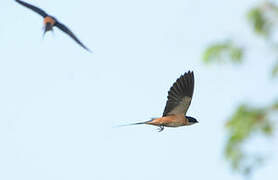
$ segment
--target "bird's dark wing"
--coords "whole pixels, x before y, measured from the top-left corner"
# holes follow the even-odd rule
[[[15,1],[22,5],[36,12],[42,16],[45,17],[49,15],[46,13],[46,12],[39,8],[25,2],[18,0]]]
[[[190,105],[193,93],[194,87],[194,73],[189,71],[183,75],[179,78],[176,81],[170,89],[168,93],[167,101],[166,106],[163,113],[163,116],[179,114],[186,114],[187,111]]]
[[[81,46],[88,51],[91,52],[90,49],[89,49],[75,36],[69,28],[68,28],[63,24],[57,21],[56,20],[55,26],[56,26],[61,30],[66,33],[73,39]]]

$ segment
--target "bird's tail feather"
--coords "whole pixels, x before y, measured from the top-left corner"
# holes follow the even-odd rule
[[[122,127],[129,126],[138,125],[147,124],[147,123],[152,121],[156,118],[152,118],[151,120],[140,122],[127,124],[119,125],[115,127]]]

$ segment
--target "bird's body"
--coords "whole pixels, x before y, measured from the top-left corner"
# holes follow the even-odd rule
[[[56,19],[54,17],[50,16],[46,16],[43,21],[44,25],[44,34],[49,31],[52,31],[54,26],[55,26],[56,22]]]
[[[186,113],[190,105],[192,98],[194,87],[194,73],[189,71],[183,75],[179,78],[177,80],[170,89],[168,93],[168,98],[163,114],[163,116],[158,118],[152,118],[152,119],[148,121],[130,124],[130,125],[134,125],[143,124],[152,125],[160,127],[159,131],[161,131],[166,127],[174,127],[187,126],[192,125],[199,122],[194,118],[189,116],[186,116]]]
[[[152,119],[153,120],[146,123],[147,124],[158,126],[172,127],[176,127],[183,126],[188,124],[188,120],[182,115],[171,115],[167,116],[158,118]]]
[[[50,16],[46,16],[44,19],[44,25],[49,24],[53,27],[55,25],[56,21],[54,17]]]
[[[53,27],[57,27],[58,28],[62,31],[67,34],[77,43],[82,47],[88,51],[90,51],[73,33],[70,29],[60,22],[55,18],[52,16],[47,14],[46,12],[39,8],[25,2],[20,0],[17,0],[15,1],[22,5],[32,10],[40,15],[45,19],[43,20],[44,26],[44,34],[49,31],[53,30]]]

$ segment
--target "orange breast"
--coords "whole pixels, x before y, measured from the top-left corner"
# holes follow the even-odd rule
[[[163,125],[161,126],[176,127],[186,125],[186,120],[183,115],[170,115],[172,116],[167,116],[155,119],[152,121],[147,124],[149,124],[159,126]]]
[[[44,24],[50,23],[52,26],[54,25],[56,21],[51,17],[50,16],[46,16],[44,19]]]

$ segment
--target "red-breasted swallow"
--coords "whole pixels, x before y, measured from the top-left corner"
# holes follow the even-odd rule
[[[70,29],[60,22],[54,17],[50,15],[49,15],[43,10],[39,8],[25,2],[18,0],[15,1],[22,5],[32,10],[40,15],[44,18],[44,34],[48,31],[53,30],[53,27],[57,27],[64,32],[70,36],[76,42],[82,47],[88,51],[91,52],[78,38],[74,35]]]
[[[168,94],[166,106],[163,113],[163,116],[158,118],[152,118],[152,119],[148,121],[130,124],[128,125],[135,125],[144,124],[158,126],[159,128],[159,132],[164,131],[164,127],[176,127],[192,125],[199,122],[194,118],[189,116],[186,116],[186,113],[191,103],[193,93],[194,89],[194,76],[193,72],[188,71],[188,72],[178,78],[168,92]]]

